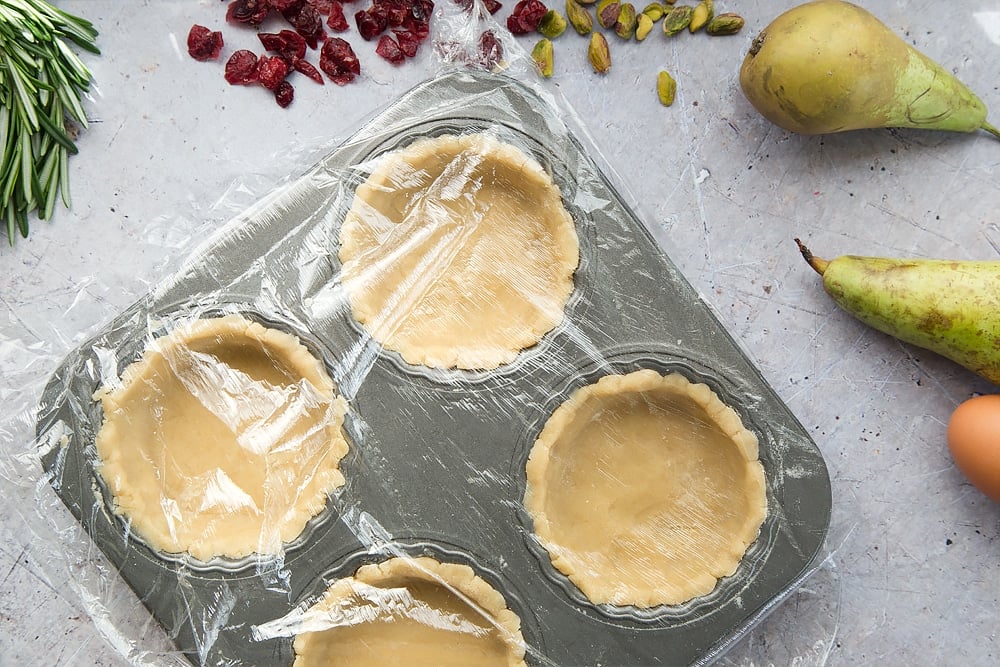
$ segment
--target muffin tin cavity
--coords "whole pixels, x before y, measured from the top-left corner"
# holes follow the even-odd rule
[[[549,418],[529,454],[525,504],[533,520],[536,535],[549,553],[553,565],[572,580],[592,603],[643,608],[681,604],[712,591],[718,579],[734,573],[748,546],[755,540],[766,513],[765,485],[756,436],[745,428],[734,411],[702,383],[692,383],[681,373],[660,374],[649,369],[607,376],[574,392]]]
[[[588,302],[594,248],[594,226],[588,210],[578,206],[580,191],[574,167],[523,130],[505,124],[471,117],[416,124],[401,133],[380,137],[376,146],[350,172],[334,203],[329,242],[337,251],[333,259],[335,277],[319,289],[318,304],[341,304],[335,326],[355,334],[349,365],[354,375],[363,375],[377,357],[391,362],[402,375],[429,378],[441,386],[476,392],[478,383],[521,376],[535,364],[546,364]]]
[[[774,433],[754,417],[757,398],[708,368],[652,342],[641,349],[614,348],[603,351],[599,363],[581,359],[578,372],[560,381],[523,437],[517,462],[524,502],[520,515],[528,546],[551,585],[576,610],[604,622],[650,627],[687,624],[743,601],[738,596],[763,573],[778,530],[791,531],[782,510],[785,499],[777,497],[784,454],[775,447]],[[554,535],[567,533],[587,549],[575,556]],[[642,566],[647,574],[615,580],[615,571]],[[728,546],[706,542],[717,528],[716,539],[733,538]],[[722,506],[705,514],[699,494],[710,505],[718,501]],[[582,479],[588,485],[575,496],[571,487]],[[630,458],[641,453],[651,459],[643,462]],[[681,518],[691,514],[690,526]]]
[[[345,482],[338,466],[348,447],[341,430],[347,403],[335,395],[333,384],[322,365],[294,336],[235,315],[188,321],[150,343],[140,359],[127,366],[118,385],[97,390],[105,416],[95,442],[100,461],[98,472],[114,495],[115,511],[129,519],[131,529],[165,553],[186,552],[203,561],[216,557],[241,558],[252,554],[278,555],[284,543],[297,539],[307,521],[323,509],[327,495]]]
[[[253,629],[257,637],[280,637],[292,642],[296,666],[394,664],[404,658],[409,665],[461,664],[503,667],[524,667],[528,645],[525,630],[533,643],[538,642],[536,621],[501,575],[483,568],[468,552],[437,541],[413,540],[384,544],[376,551],[353,552],[342,558],[305,591],[296,607],[285,617]]]

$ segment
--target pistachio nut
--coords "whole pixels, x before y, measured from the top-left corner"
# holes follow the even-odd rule
[[[596,4],[594,3],[598,0],[578,0],[580,4],[585,5],[589,5]]]
[[[566,14],[569,22],[580,35],[587,35],[591,33],[593,29],[593,20],[592,16],[588,10],[580,4],[579,0],[566,0]]]
[[[588,56],[591,64],[595,72],[600,73],[605,73],[609,71],[611,67],[611,59],[608,44],[602,32],[595,31],[591,34],[591,38],[588,50]]]
[[[658,2],[652,2],[642,9],[642,13],[650,18],[654,23],[662,18],[666,14],[666,9],[664,5]]]
[[[538,26],[537,31],[545,37],[553,39],[561,35],[565,30],[567,26],[566,20],[558,10],[550,9],[543,17]]]
[[[657,91],[659,99],[662,105],[667,106],[671,106],[674,101],[676,93],[676,81],[667,71],[660,71],[657,80]]]
[[[597,20],[600,25],[607,29],[613,29],[618,20],[620,5],[619,0],[599,0],[596,9]]]
[[[713,0],[702,0],[693,10],[691,20],[688,27],[690,32],[694,33],[706,26],[709,21],[714,17],[714,4]]]
[[[646,13],[638,14],[635,32],[635,37],[637,41],[643,41],[650,33],[654,25],[653,21]]]
[[[679,33],[688,27],[691,21],[694,8],[687,5],[679,5],[674,7],[666,15],[663,22],[663,31],[667,37],[671,37]]]
[[[532,51],[531,56],[538,68],[542,76],[546,78],[551,77],[553,73],[554,57],[553,43],[550,39],[543,37],[535,45]]]
[[[626,2],[620,5],[618,18],[615,24],[614,29],[615,33],[621,38],[625,40],[630,40],[635,34],[637,23],[637,16],[635,8],[633,4]]]
[[[732,35],[738,33],[743,27],[745,22],[743,18],[737,14],[733,13],[724,13],[716,16],[706,25],[706,32],[710,35],[716,36],[727,35]]]

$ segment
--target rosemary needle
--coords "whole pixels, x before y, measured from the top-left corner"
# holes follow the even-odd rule
[[[69,43],[95,54],[100,54],[96,44],[97,31],[89,21],[62,11],[42,0],[0,0],[0,220],[5,223],[9,243],[13,244],[18,233],[26,237],[29,231],[29,215],[34,214],[43,221],[51,218],[58,197],[69,208],[68,156],[77,152],[73,136],[67,130],[67,123],[75,122],[86,128],[87,122],[80,98],[89,88],[91,73],[70,47]]]

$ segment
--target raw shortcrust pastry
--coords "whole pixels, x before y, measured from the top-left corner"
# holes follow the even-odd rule
[[[758,458],[758,438],[744,427],[738,415],[703,384],[693,384],[680,374],[661,375],[653,370],[641,370],[625,375],[610,375],[578,390],[552,414],[533,446],[527,465],[526,507],[534,520],[535,532],[556,566],[594,603],[641,607],[679,604],[712,591],[719,578],[733,574],[749,545],[756,539],[767,509],[764,473]]]
[[[120,386],[99,390],[105,419],[96,439],[101,475],[113,494],[116,512],[126,517],[133,531],[155,549],[169,553],[187,552],[199,559],[280,553],[283,544],[298,536],[309,519],[324,509],[328,493],[345,482],[337,464],[349,449],[341,429],[347,408],[321,363],[293,336],[234,315],[194,321],[152,342],[141,358],[124,370]]]
[[[356,667],[477,667],[481,666],[524,667],[524,644],[518,616],[508,608],[502,595],[465,565],[439,562],[431,557],[397,557],[381,563],[362,566],[353,577],[337,580],[318,602],[305,612],[302,625],[305,630],[294,639],[295,667],[330,667],[337,665]]]
[[[579,262],[579,244],[573,220],[563,206],[559,189],[539,163],[520,150],[484,134],[425,138],[382,158],[366,181],[360,186],[340,231],[342,278],[349,295],[353,314],[381,344],[400,353],[408,363],[444,368],[489,369],[511,362],[521,350],[534,345],[560,322],[573,286],[573,274]]]

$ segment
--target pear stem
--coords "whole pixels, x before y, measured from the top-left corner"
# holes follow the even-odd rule
[[[815,257],[809,249],[798,238],[794,238],[796,243],[802,256],[806,261],[818,274],[823,275],[830,262],[827,260],[821,258]]]
[[[998,138],[1000,138],[1000,130],[992,125],[984,121],[981,126],[982,129],[992,134]]]

